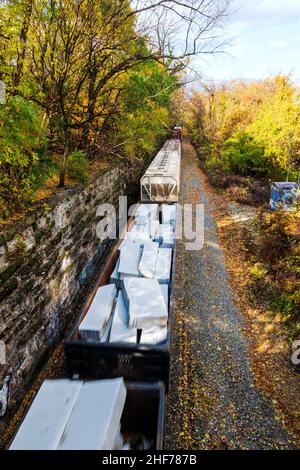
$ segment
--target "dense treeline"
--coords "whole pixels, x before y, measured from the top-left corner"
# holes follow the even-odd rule
[[[191,55],[213,51],[217,44],[216,40],[212,43],[210,35],[226,12],[230,0],[176,0],[100,0],[5,0],[0,2],[0,79],[6,88],[7,103],[0,105],[0,194],[1,218],[5,218],[31,201],[35,191],[51,175],[57,175],[59,185],[64,187],[67,175],[86,182],[90,161],[100,156],[121,158],[127,161],[136,161],[155,149],[158,141],[172,124],[171,108],[172,94],[182,83],[182,73]],[[181,34],[182,43],[177,45],[174,29]]]
[[[189,103],[188,118],[188,123],[192,137],[206,162],[208,169],[214,172],[219,171],[223,173],[257,177],[272,176],[285,179],[289,166],[291,170],[291,177],[295,177],[295,172],[300,162],[300,90],[292,84],[288,77],[278,76],[270,79],[253,82],[235,81],[219,86],[206,86],[203,91],[194,93]]]
[[[5,31],[1,51],[1,78],[5,83],[8,94],[8,105],[0,107],[1,131],[0,151],[1,155],[1,207],[7,214],[31,200],[35,190],[49,175],[59,172],[59,185],[64,186],[66,173],[82,180],[87,180],[87,158],[92,159],[94,154],[109,151],[108,142],[113,147],[126,141],[123,151],[125,156],[136,155],[146,149],[151,150],[155,144],[155,139],[162,131],[164,123],[168,124],[168,112],[171,94],[177,86],[177,77],[161,64],[151,58],[143,60],[149,53],[146,42],[135,33],[134,20],[127,2],[59,1],[44,2],[28,0],[7,2],[1,9],[1,31]],[[137,132],[136,119],[140,126]]]

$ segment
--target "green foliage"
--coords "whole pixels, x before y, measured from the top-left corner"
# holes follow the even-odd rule
[[[294,304],[291,295],[286,293],[282,293],[282,294],[275,298],[271,300],[271,306],[276,313],[282,314],[286,316],[286,315],[290,315],[293,311]]]
[[[206,164],[211,171],[220,171],[226,174],[233,174],[258,177],[265,176],[272,176],[280,179],[286,176],[287,170],[290,163],[290,177],[295,176],[299,164],[300,138],[300,92],[290,81],[287,77],[279,76],[271,79],[254,82],[232,82],[217,88],[212,86],[201,93],[194,94],[190,101],[187,122],[193,139],[197,146],[206,148]]]
[[[290,223],[294,215],[282,211],[269,213],[260,213],[258,220],[259,235],[258,240],[259,247],[258,251],[260,258],[265,262],[270,264],[275,263],[281,258],[285,257],[290,254],[290,251],[292,247],[291,242],[289,229]]]
[[[173,92],[177,87],[177,83],[174,77],[171,77],[165,68],[153,61],[148,61],[136,67],[128,74],[122,94],[122,111],[119,116],[115,121],[117,133],[115,137],[121,145],[122,150],[127,158],[132,160],[137,159],[139,160],[154,151],[157,145],[157,140],[166,135],[170,117],[171,96]]]
[[[254,266],[251,267],[250,271],[251,277],[252,275],[255,280],[260,280],[264,279],[268,271],[265,266],[261,263],[257,262]]]
[[[287,77],[278,76],[274,80],[274,94],[266,99],[257,112],[257,116],[248,128],[256,142],[263,146],[265,150],[265,161],[280,169],[283,173],[286,172],[288,165],[288,157],[290,153],[291,164],[296,163],[298,153],[300,149],[300,125],[299,114],[300,110],[299,101],[300,93],[292,86]]]
[[[259,176],[266,175],[269,171],[269,169],[264,158],[264,147],[256,143],[252,136],[236,133],[230,138],[226,140],[221,151],[223,167],[227,173],[233,173],[245,176]]]
[[[171,94],[177,87],[176,78],[168,73],[167,69],[153,61],[149,60],[141,65],[137,66],[131,71],[129,73],[123,92],[125,109],[130,112],[142,108],[146,111],[151,109],[154,104],[159,107],[170,108],[171,102]]]
[[[288,336],[293,337],[300,332],[299,312],[300,307],[300,211],[289,212],[260,213],[257,222],[255,231],[257,235],[254,242],[254,254],[257,261],[250,271],[253,279],[253,286],[258,294],[267,301],[268,306],[281,321]]]
[[[161,60],[155,60],[157,54],[144,33],[140,33],[131,3],[107,0],[99,2],[67,0],[63,2],[38,2],[34,0],[14,1],[1,3],[0,28],[1,35],[0,62],[0,75],[6,85],[7,95],[12,97],[7,106],[0,109],[0,178],[1,188],[0,193],[1,217],[7,217],[15,211],[25,209],[34,198],[36,190],[44,185],[47,179],[60,172],[59,185],[64,187],[66,175],[85,183],[88,179],[88,159],[103,158],[113,155],[130,160],[142,160],[155,149],[170,123],[171,105],[171,94],[178,88],[177,74],[180,69],[178,62],[169,58],[164,66]]]
[[[67,171],[69,176],[83,183],[87,182],[89,178],[88,171],[88,167],[89,165],[87,157],[84,151],[80,150],[76,150],[70,154],[67,160]]]
[[[132,113],[124,113],[117,121],[117,125],[118,133],[117,137],[121,144],[124,153],[128,160],[142,160],[146,154],[147,155],[154,151],[157,145],[157,139],[166,135],[166,130],[164,130],[164,123],[168,122],[168,112],[163,108],[153,106],[152,109],[145,113],[141,110],[136,110]]]
[[[46,145],[46,130],[43,125],[41,116],[39,110],[34,104],[29,102],[18,96],[16,96],[8,101],[7,105],[0,107],[0,193],[1,217],[3,218],[8,215],[10,211],[23,208],[31,201],[33,196],[34,176],[34,168],[37,164],[39,150]]]
[[[36,163],[32,168],[33,182],[33,190],[35,191],[43,186],[47,180],[57,174],[59,169],[57,163],[53,161],[46,147],[41,148],[37,149],[37,155],[38,159]]]

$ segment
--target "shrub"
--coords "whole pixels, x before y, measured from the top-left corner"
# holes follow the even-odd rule
[[[258,239],[259,254],[262,260],[271,264],[279,260],[280,258],[290,256],[293,250],[298,248],[299,244],[297,238],[297,232],[293,233],[292,230],[295,224],[299,228],[299,211],[291,212],[278,211],[273,213],[260,213],[258,219],[259,231],[260,233]]]
[[[88,167],[89,165],[87,157],[84,151],[80,150],[76,150],[69,155],[67,163],[67,171],[69,176],[83,183],[87,182],[89,178],[88,171]]]
[[[265,278],[267,274],[268,270],[266,268],[263,264],[258,262],[252,268],[251,266],[250,272],[251,276],[256,280],[261,280]]]
[[[34,104],[18,96],[10,98],[6,106],[0,107],[0,207],[1,209],[0,218],[8,217],[11,212],[17,209],[22,209],[32,200],[34,192],[34,177],[33,170],[38,161],[38,152],[46,143],[46,130],[43,124],[39,110]]]
[[[283,323],[285,331],[289,337],[293,338],[300,330],[299,314],[300,308],[300,242],[299,226],[300,210],[289,212],[280,211],[272,213],[260,213],[258,219],[256,228],[255,247],[254,251],[256,256],[257,262],[250,270],[252,276],[253,282],[251,286],[255,289],[255,293],[263,296],[266,300],[268,305]]]
[[[233,173],[245,176],[260,176],[268,174],[269,170],[264,157],[264,148],[254,142],[253,138],[247,135],[242,135],[237,133],[225,141],[223,148],[221,151],[222,155],[222,159],[223,171],[229,173]]]

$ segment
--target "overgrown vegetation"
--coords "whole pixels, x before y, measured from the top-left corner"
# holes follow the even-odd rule
[[[292,339],[299,337],[300,329],[300,220],[300,209],[293,212],[260,213],[256,222],[255,233],[256,235],[252,241],[252,252],[256,260],[251,271],[253,281],[251,287],[258,296],[268,303],[269,308],[273,311],[277,321],[282,323],[283,329],[289,338]]]
[[[9,215],[10,211],[16,208],[24,208],[25,205],[32,200],[37,176],[37,167],[39,163],[39,153],[43,153],[43,148],[46,144],[46,130],[42,122],[42,117],[38,108],[34,103],[29,102],[18,96],[10,97],[8,104],[4,107],[0,107],[0,207],[0,211],[4,217]]]
[[[235,185],[247,189],[258,179],[267,181],[268,178],[285,179],[289,168],[291,179],[296,179],[300,160],[300,90],[292,84],[289,78],[284,76],[278,76],[270,79],[253,82],[234,81],[217,87],[213,85],[206,87],[203,91],[194,93],[189,103],[187,118],[188,127],[194,143],[198,150],[201,159],[216,186],[224,187],[224,180],[234,175],[248,178],[248,182],[240,178],[235,178]],[[247,202],[252,201],[249,196]]]
[[[80,181],[83,183],[87,182],[89,178],[88,171],[88,161],[85,152],[82,150],[76,150],[78,151],[73,151],[69,156],[67,162],[67,169],[68,173],[71,177]]]

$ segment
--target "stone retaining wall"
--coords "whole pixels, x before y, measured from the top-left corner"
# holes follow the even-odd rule
[[[136,191],[136,199],[138,199],[139,178],[143,172],[144,165],[135,170],[127,173],[120,169],[107,171],[97,177],[86,187],[79,186],[59,193],[50,201],[45,208],[34,211],[26,220],[14,224],[0,233],[0,360],[6,364],[0,364],[0,432],[5,424],[4,416],[23,397],[35,371],[46,353],[59,339],[62,333],[73,318],[76,307],[87,291],[111,244],[108,240],[101,242],[96,235],[97,216],[96,211],[99,204],[106,203],[117,205],[119,196]],[[5,349],[6,361],[1,358]]]

